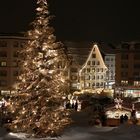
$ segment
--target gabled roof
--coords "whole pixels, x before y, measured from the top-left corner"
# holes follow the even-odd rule
[[[93,44],[92,50],[91,50],[85,63],[82,68],[83,68],[87,65],[88,61],[92,58],[92,54],[95,53],[96,53],[97,57],[98,55],[98,59],[99,59],[102,66],[102,67],[106,68],[108,67],[106,67],[101,54],[97,44]]]
[[[64,45],[67,49],[68,55],[72,56],[75,61],[78,61],[79,65],[81,65],[82,66],[86,61],[92,49],[93,45],[96,42],[85,42],[87,41],[81,42],[66,41],[62,42],[64,43]],[[98,46],[101,53],[102,54],[106,55],[107,54],[115,54],[115,48],[114,46],[110,44],[100,43],[96,43]]]
[[[124,105],[123,104],[121,109],[117,109],[115,106],[115,104],[113,104],[105,108],[105,111],[113,110],[111,111],[116,110],[123,110],[130,111],[131,113],[132,110],[133,109]]]

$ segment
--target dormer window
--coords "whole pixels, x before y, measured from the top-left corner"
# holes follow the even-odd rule
[[[93,53],[92,56],[92,58],[96,58],[96,54]]]

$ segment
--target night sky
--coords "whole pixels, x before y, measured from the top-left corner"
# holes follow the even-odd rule
[[[131,41],[140,40],[140,0],[49,0],[49,7],[51,14],[55,16],[51,24],[55,29],[55,34],[58,40],[63,40],[86,41],[99,41],[110,42]],[[0,0],[0,32],[13,33],[24,31],[28,31],[29,25],[33,20],[35,18],[35,14],[36,0]]]

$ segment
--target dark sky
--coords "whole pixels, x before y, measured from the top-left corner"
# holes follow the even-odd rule
[[[52,24],[55,29],[55,34],[58,40],[70,40],[93,41],[115,42],[126,41],[140,40],[140,0],[49,0],[49,6],[51,14],[55,15]],[[36,0],[0,0],[0,32],[16,32],[25,31],[29,28],[29,23],[33,21],[35,14]]]

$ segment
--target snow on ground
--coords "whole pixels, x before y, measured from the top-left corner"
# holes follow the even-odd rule
[[[88,119],[89,117],[87,112],[82,111],[80,112],[76,112],[71,116],[73,119],[75,123],[66,128],[62,136],[57,138],[35,138],[29,138],[25,137],[28,135],[21,133],[8,133],[4,128],[0,128],[0,140],[119,140],[140,140],[140,126],[124,124],[117,127],[107,127],[93,126],[89,126],[88,121]]]
[[[76,127],[72,128],[72,127],[67,129],[61,137],[55,138],[35,138],[26,138],[26,135],[22,133],[16,133],[18,134],[12,133],[7,133],[4,128],[3,130],[1,127],[0,132],[0,140],[94,140],[119,140],[139,140],[140,138],[140,126],[132,125],[127,125],[123,124],[125,125],[120,125],[120,126],[115,128],[111,127]]]

